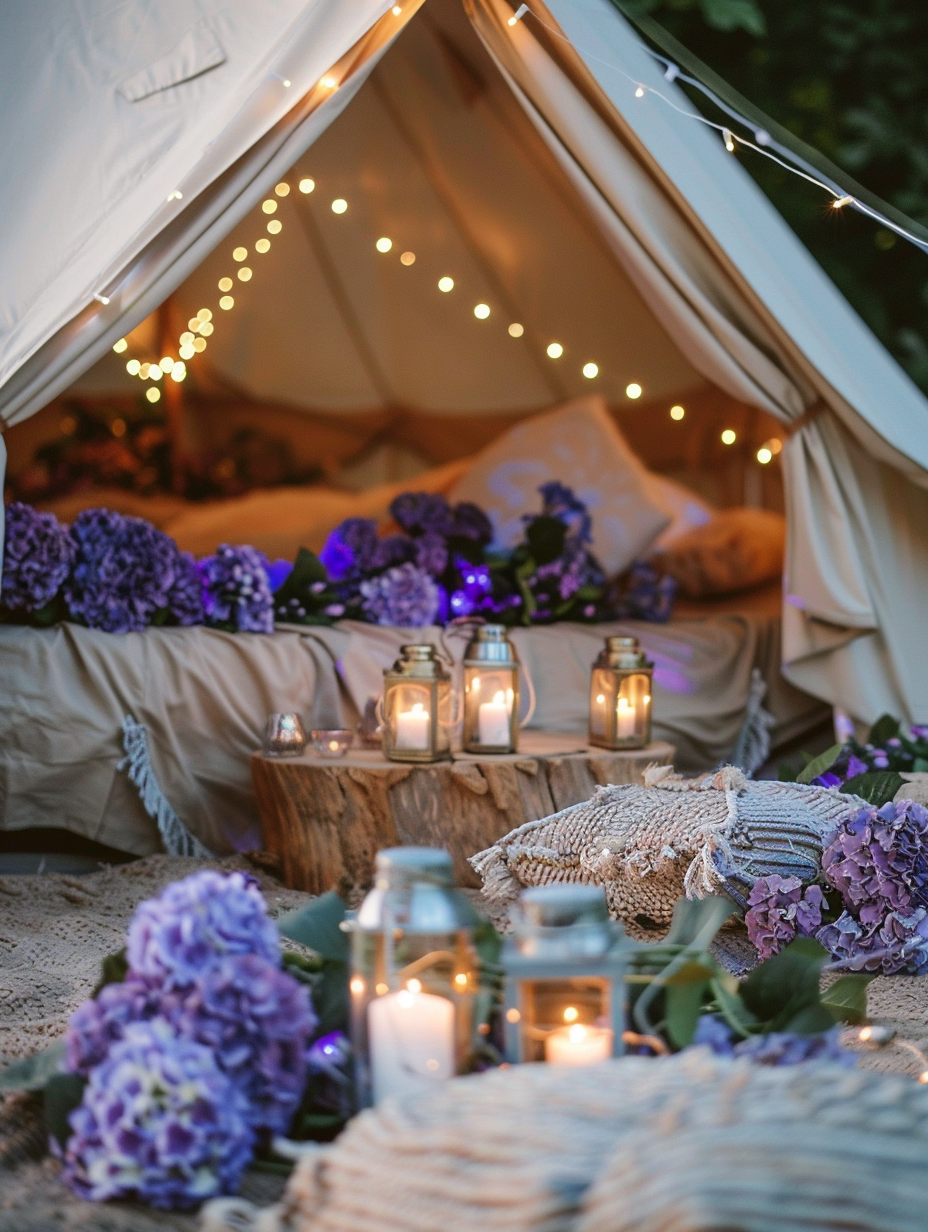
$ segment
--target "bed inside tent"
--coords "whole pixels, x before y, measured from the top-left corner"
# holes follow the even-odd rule
[[[355,515],[387,523],[390,500],[404,490],[442,492],[453,500],[494,492],[514,516],[531,512],[539,484],[581,475],[578,491],[591,505],[597,551],[597,509],[623,481],[614,460],[627,453],[670,526],[643,545],[643,555],[734,508],[784,512],[780,451],[788,432],[765,398],[739,396],[722,380],[637,266],[633,239],[624,249],[543,131],[543,125],[458,0],[428,0],[408,23],[341,113],[163,302],[39,412],[6,432],[8,492],[70,521],[80,509],[102,505],[149,519],[198,557],[225,543],[250,543],[274,558],[320,548],[335,524]],[[750,571],[749,529],[727,541],[726,584],[710,595],[680,596],[668,624],[563,625],[517,630],[513,636],[538,693],[533,727],[579,733],[585,726],[589,666],[605,634],[633,631],[655,662],[655,734],[676,744],[682,768],[697,771],[739,757],[748,767],[823,723],[831,708],[786,681],[781,664],[782,550],[760,579]],[[346,623],[332,630],[281,629],[267,638],[239,638],[233,664],[189,641],[179,661],[167,630],[157,631],[171,666],[151,667],[137,706],[108,685],[96,700],[112,722],[146,709],[150,752],[161,787],[189,831],[213,851],[258,844],[246,767],[267,710],[302,709],[311,721],[352,723],[409,632]],[[112,777],[123,733],[106,731],[92,750],[101,777],[67,804],[64,825],[122,850],[144,853],[164,841]],[[73,629],[65,640],[87,674],[133,675],[119,663],[133,641]],[[48,824],[49,783],[27,785],[2,821],[7,828]],[[47,651],[22,652],[26,630],[11,630],[24,691]],[[616,173],[632,180],[654,170],[631,142]],[[59,719],[82,711],[87,699],[76,688],[54,702]],[[214,747],[197,761],[188,737],[207,730]],[[281,643],[272,663],[253,661],[264,641]],[[216,682],[229,671],[253,682],[239,690]],[[155,702],[153,681],[160,673],[172,695]],[[311,642],[309,675],[291,666]],[[55,490],[68,457],[70,490]],[[190,699],[211,691],[215,706]]]

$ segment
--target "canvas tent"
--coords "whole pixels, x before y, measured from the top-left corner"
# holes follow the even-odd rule
[[[367,142],[385,174],[351,182],[353,211],[369,211],[365,235],[420,217],[422,197],[436,198],[465,282],[499,314],[527,323],[516,350],[507,334],[443,321],[446,304],[391,284],[343,233],[306,229],[277,269],[278,315],[244,309],[217,333],[213,354],[239,385],[263,396],[340,413],[376,410],[397,401],[440,415],[546,405],[584,382],[577,369],[547,365],[538,352],[546,337],[572,328],[601,366],[607,396],[636,376],[655,391],[702,383],[773,415],[788,428],[784,457],[789,535],[784,615],[784,672],[798,686],[867,720],[884,709],[925,722],[928,673],[915,639],[927,595],[928,405],[845,303],[720,142],[655,96],[636,97],[636,81],[687,107],[608,0],[550,0],[510,27],[513,8],[499,0],[439,0],[391,5],[370,0],[240,4],[127,4],[86,21],[69,6],[4,14],[0,58],[7,117],[0,197],[8,223],[0,253],[0,414],[8,426],[27,418],[77,379],[170,293],[195,295],[216,277],[213,253],[295,163],[345,170],[344,149]],[[437,157],[451,119],[440,98],[449,76],[457,80],[455,161]],[[459,26],[481,51],[449,67],[461,45]],[[290,323],[307,313],[301,350]],[[327,301],[305,295],[310,272]],[[485,204],[510,198],[505,220]],[[497,197],[478,191],[484,179],[500,188]],[[413,272],[393,264],[389,280]],[[471,114],[459,99],[474,94]]]

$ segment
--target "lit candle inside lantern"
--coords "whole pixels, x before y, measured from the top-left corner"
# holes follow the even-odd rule
[[[376,1104],[391,1095],[418,1091],[454,1076],[454,1005],[447,999],[410,988],[374,999],[369,1005],[368,1012],[373,1097]]]
[[[545,1040],[545,1061],[550,1064],[572,1066],[583,1066],[593,1064],[610,1058],[612,1054],[613,1032],[607,1028],[589,1027],[578,1024],[556,1029],[548,1034]]]
[[[507,746],[510,742],[510,719],[512,699],[507,703],[505,693],[501,690],[495,693],[492,701],[480,704],[478,715],[479,744],[490,746]]]
[[[617,701],[617,737],[620,739],[634,737],[636,724],[636,710],[626,697],[620,696]]]
[[[418,749],[427,750],[429,746],[430,724],[430,715],[423,703],[414,703],[411,710],[397,713],[396,734],[395,744],[398,749]]]

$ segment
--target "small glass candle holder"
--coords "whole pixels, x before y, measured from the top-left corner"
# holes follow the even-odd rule
[[[519,917],[504,944],[502,963],[505,970],[504,1009],[505,1054],[508,1062],[542,1062],[582,1067],[623,1053],[623,985],[628,947],[621,927],[610,920],[603,890],[590,884],[540,886],[522,892]]]
[[[339,758],[344,756],[352,745],[353,733],[347,729],[314,729],[311,734],[315,752],[321,757],[328,758]]]
[[[515,650],[507,638],[505,626],[489,624],[477,629],[466,650],[463,663],[464,679],[464,708],[463,749],[469,753],[489,753],[504,754],[517,752],[519,724],[519,665]]]
[[[307,739],[300,715],[296,713],[272,713],[267,720],[263,748],[266,757],[285,757],[301,755],[306,747]]]
[[[635,637],[611,636],[592,667],[589,715],[589,744],[612,750],[645,748],[651,741],[651,705],[653,674],[653,663],[647,659]]]

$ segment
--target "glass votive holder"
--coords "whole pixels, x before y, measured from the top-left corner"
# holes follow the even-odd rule
[[[266,756],[274,757],[300,756],[308,743],[300,715],[296,713],[272,713],[267,720],[263,749]]]
[[[321,757],[328,758],[339,758],[344,756],[352,745],[353,733],[350,729],[314,729],[311,734],[315,752]]]

